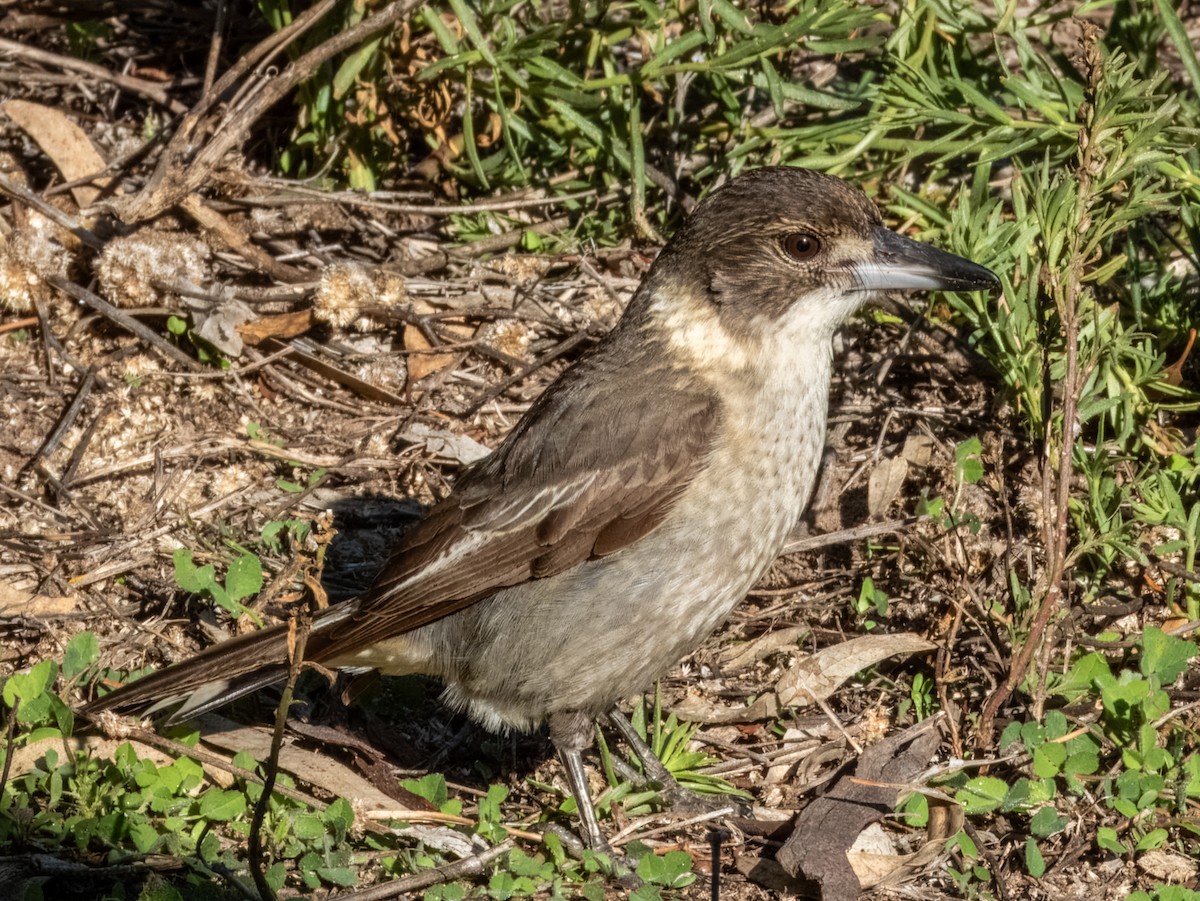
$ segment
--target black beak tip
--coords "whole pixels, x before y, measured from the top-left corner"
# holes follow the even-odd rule
[[[954,292],[995,291],[1001,287],[1001,281],[993,271],[968,259],[942,250],[932,245],[915,241],[883,227],[878,227],[874,234],[875,265],[881,270],[876,287],[891,289],[941,290]]]
[[[992,292],[996,292],[1002,287],[1000,279],[992,270],[980,265],[964,259],[959,267],[955,267],[955,271],[949,272],[944,275],[946,281],[945,290],[956,291],[971,291],[982,290]]]

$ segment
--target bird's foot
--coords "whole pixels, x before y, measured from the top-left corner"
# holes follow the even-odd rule
[[[602,835],[597,834],[586,842],[579,836],[558,824],[544,823],[535,827],[538,832],[554,834],[560,841],[566,853],[577,860],[582,858],[584,852],[588,850],[607,858],[609,865],[602,869],[625,889],[632,890],[641,886],[641,879],[635,874],[636,863],[614,849]]]
[[[665,809],[684,815],[697,816],[727,808],[732,816],[751,816],[751,806],[734,796],[701,794],[684,788],[656,756],[643,738],[633,727],[621,712],[615,709],[609,713],[609,719],[628,744],[642,765],[643,775],[639,776],[634,770],[626,773],[658,791]],[[622,762],[614,758],[614,765],[621,770]]]

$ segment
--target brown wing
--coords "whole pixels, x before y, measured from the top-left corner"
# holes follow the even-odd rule
[[[587,560],[615,553],[656,527],[705,461],[720,413],[714,396],[682,381],[667,363],[649,356],[602,353],[580,363],[539,399],[499,449],[461,477],[453,492],[403,539],[370,590],[358,599],[353,615],[323,630],[318,647],[309,646],[314,659],[327,660],[447,616],[506,587],[552,575]]]
[[[505,587],[558,573],[585,560],[615,553],[657,526],[706,460],[720,414],[715,398],[680,379],[656,347],[620,328],[552,386],[532,408],[497,451],[461,477],[452,494],[406,536],[369,592],[344,607],[340,604],[321,613],[308,640],[306,656],[316,662],[327,661],[449,615]],[[185,701],[172,719],[200,714],[287,675],[288,626],[278,625],[221,643],[192,658],[137,681],[91,704],[86,713],[143,707],[151,702]]]

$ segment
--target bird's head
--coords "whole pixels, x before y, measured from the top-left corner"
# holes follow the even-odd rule
[[[801,168],[765,167],[743,174],[707,196],[664,249],[647,280],[646,304],[661,317],[691,331],[691,339],[718,331],[735,341],[758,343],[765,336],[783,332],[824,343],[843,318],[878,292],[893,290],[990,290],[1000,283],[991,271],[970,261],[887,230],[871,200],[841,179]]]

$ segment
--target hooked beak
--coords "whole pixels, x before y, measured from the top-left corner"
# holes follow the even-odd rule
[[[992,271],[966,259],[938,249],[931,245],[912,240],[883,227],[876,227],[873,237],[874,254],[872,259],[854,264],[851,268],[860,289],[875,291],[902,290],[943,290],[958,291],[991,290],[1000,287],[999,279]]]

